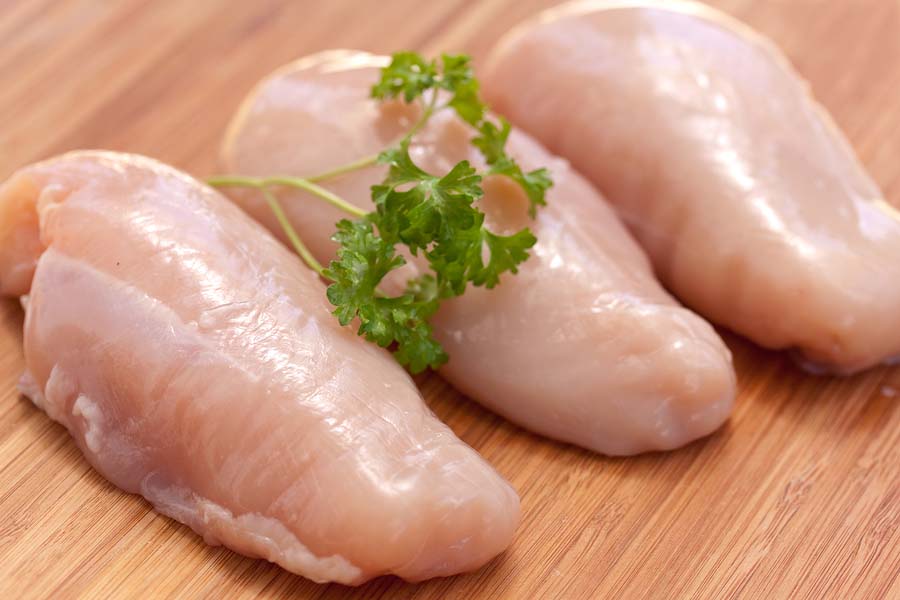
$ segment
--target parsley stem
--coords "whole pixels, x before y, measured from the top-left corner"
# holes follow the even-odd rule
[[[335,168],[313,176],[304,177],[307,182],[316,182],[334,178],[349,172],[361,169],[376,164],[380,154],[373,154]]]
[[[250,187],[262,190],[270,186],[281,186],[297,188],[311,193],[343,211],[356,217],[363,217],[368,213],[343,199],[339,196],[305,178],[286,176],[276,176],[263,178],[225,175],[211,177],[206,180],[208,184],[215,187]]]
[[[215,187],[247,187],[259,190],[263,196],[293,248],[306,264],[320,276],[326,278],[322,264],[318,262],[292,225],[276,195],[268,188],[273,185],[284,185],[303,189],[311,192],[344,210],[361,217],[366,213],[325,189],[299,178],[281,177],[260,178],[237,176],[215,176],[207,179],[208,184]]]
[[[220,176],[213,176],[206,179],[206,183],[213,187],[250,187],[258,189],[262,187],[262,181],[258,178],[240,176],[222,175]]]
[[[376,164],[380,155],[376,153],[345,164],[321,173],[303,178],[306,182],[314,183],[334,178],[344,174],[371,166]],[[439,110],[446,107],[446,105],[436,108],[437,94],[435,91],[427,105],[423,104],[423,111],[419,118],[401,140],[409,140],[422,129],[433,114]]]
[[[284,211],[277,197],[265,186],[258,187],[286,235],[297,253],[309,267],[313,270],[320,276],[325,277],[323,266],[317,261],[308,248],[303,242],[291,224]]]
[[[421,116],[401,140],[403,141],[409,141],[423,128],[434,113],[438,97],[437,89],[432,94],[428,104],[422,103],[423,109]]]
[[[368,212],[350,203],[323,187],[311,182],[307,179],[287,176],[274,176],[263,179],[262,182],[264,186],[277,185],[305,190],[328,202],[334,206],[347,213],[357,217],[362,217],[368,214]]]

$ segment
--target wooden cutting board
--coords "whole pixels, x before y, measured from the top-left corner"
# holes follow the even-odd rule
[[[476,573],[414,585],[386,577],[357,589],[316,585],[268,563],[207,546],[187,528],[154,513],[143,499],[120,492],[91,469],[64,431],[16,393],[15,383],[23,367],[21,344],[22,312],[15,301],[0,304],[0,598],[138,597],[443,598],[900,598],[900,368],[879,368],[851,378],[812,377],[798,370],[785,355],[764,351],[730,335],[741,390],[731,422],[715,435],[675,452],[624,459],[605,458],[529,435],[467,400],[433,374],[418,380],[435,412],[510,479],[522,496],[524,515],[515,544],[503,556]],[[74,148],[104,148],[145,153],[199,175],[211,174],[222,129],[243,95],[258,78],[293,58],[325,48],[348,47],[387,53],[399,49],[467,51],[480,60],[506,28],[553,2],[538,0],[245,1],[179,0],[0,0],[0,178],[31,161]],[[784,49],[846,132],[892,203],[900,206],[900,2],[893,0],[719,0],[714,3],[770,36]]]

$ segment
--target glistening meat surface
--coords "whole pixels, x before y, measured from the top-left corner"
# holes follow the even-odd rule
[[[777,48],[731,18],[697,3],[640,1],[578,2],[550,10],[506,35],[492,55],[484,75],[486,96],[495,108],[572,163],[605,193],[650,256],[658,276],[679,298],[702,315],[770,348],[796,348],[809,366],[851,373],[900,356],[900,213],[889,205],[854,155],[851,147]]]
[[[436,334],[451,358],[441,373],[458,389],[511,420],[538,433],[604,453],[623,454],[675,448],[713,431],[727,419],[736,391],[729,351],[707,323],[676,303],[655,281],[646,257],[598,193],[564,161],[554,157],[526,135],[512,131],[508,151],[527,170],[548,166],[556,183],[547,196],[549,205],[531,222],[524,193],[508,179],[494,176],[485,181],[485,196],[481,203],[491,229],[508,234],[528,225],[539,241],[517,275],[506,274],[494,290],[475,288],[446,303],[433,318]],[[381,104],[369,99],[369,91],[386,59],[360,52],[330,51],[304,58],[272,74],[252,92],[233,121],[221,153],[225,172],[256,176],[317,174],[383,150],[404,134],[418,117],[415,107],[396,102]],[[420,167],[442,175],[461,160],[484,165],[470,143],[471,129],[445,111],[436,115],[413,141],[409,152]],[[293,224],[321,262],[331,260],[336,248],[329,238],[342,213],[313,196],[282,189],[282,203]],[[357,206],[371,209],[370,186],[380,181],[386,168],[378,165],[322,183]],[[237,189],[228,192],[242,207],[276,233],[281,230],[260,194]]]
[[[430,413],[409,377],[389,354],[341,327],[330,313],[322,283],[274,238],[218,193],[171,168],[139,156],[81,151],[22,169],[0,188],[0,280],[4,294],[29,294],[24,333],[27,370],[22,390],[52,418],[66,426],[93,467],[122,489],[143,495],[161,512],[189,525],[210,543],[220,543],[248,555],[264,557],[311,579],[355,584],[388,572],[415,581],[477,568],[508,546],[519,518],[518,498],[507,482]]]

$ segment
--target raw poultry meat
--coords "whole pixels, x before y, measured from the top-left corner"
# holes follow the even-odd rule
[[[900,356],[900,214],[886,202],[844,138],[778,49],[740,23],[703,5],[684,2],[612,1],[576,3],[553,9],[514,29],[498,45],[484,71],[485,92],[493,107],[568,160],[604,192],[650,256],[658,277],[689,307],[769,348],[796,348],[807,367],[854,372]]]
[[[524,134],[512,132],[508,150],[527,169],[548,166],[556,182],[535,222],[528,218],[523,191],[504,177],[487,178],[482,206],[491,229],[507,234],[529,225],[539,241],[517,275],[505,275],[494,290],[475,288],[446,303],[433,319],[436,334],[451,358],[440,372],[459,390],[531,431],[612,455],[675,448],[713,431],[728,418],[736,389],[729,351],[707,323],[673,301],[654,279],[648,260],[600,196],[583,178]],[[317,174],[380,151],[401,137],[418,117],[417,107],[397,102],[379,104],[369,98],[369,91],[386,59],[360,52],[330,51],[302,59],[269,76],[250,94],[232,123],[222,149],[223,169],[228,173],[256,176]],[[409,153],[419,165],[434,173],[445,173],[461,159],[484,165],[470,144],[471,130],[450,113],[438,113],[415,138]],[[284,189],[280,196],[291,221],[320,261],[332,259],[336,247],[329,239],[342,212],[302,192]],[[370,186],[383,178],[385,166],[376,166],[344,175],[323,184],[351,202],[370,210]],[[275,232],[281,231],[263,198],[255,191],[232,189],[230,197]]]
[[[359,338],[332,317],[322,283],[277,241],[220,194],[173,169],[141,156],[81,151],[27,167],[0,187],[0,281],[5,295],[28,295],[24,337],[27,370],[21,389],[53,419],[65,425],[91,464],[118,487],[145,496],[159,511],[190,526],[209,542],[268,559],[310,579],[357,584],[385,572],[414,581],[477,568],[509,545],[519,518],[518,498],[508,483],[428,411],[412,381],[387,352]]]

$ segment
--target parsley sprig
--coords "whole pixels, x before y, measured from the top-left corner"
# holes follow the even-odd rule
[[[280,176],[261,178],[222,175],[208,180],[211,185],[252,187],[262,193],[295,250],[310,267],[330,282],[326,294],[341,325],[358,322],[358,334],[383,347],[394,347],[394,356],[414,373],[444,364],[449,357],[434,336],[429,320],[443,300],[464,294],[468,285],[495,287],[504,273],[515,274],[537,240],[528,227],[507,236],[490,231],[476,202],[485,194],[481,184],[486,176],[502,174],[521,186],[529,201],[529,214],[534,217],[552,183],[549,172],[542,168],[526,172],[505,150],[511,126],[504,119],[491,117],[479,96],[479,87],[467,55],[445,55],[430,62],[415,52],[397,52],[370,91],[372,98],[382,101],[395,100],[420,104],[420,116],[407,133],[395,144],[381,152],[311,177]],[[487,167],[481,172],[464,159],[445,173],[430,173],[414,162],[409,151],[410,143],[435,113],[449,109],[474,129],[473,145],[481,152]],[[277,187],[296,187],[336,206],[351,216],[338,222],[332,239],[339,244],[336,258],[325,268],[316,261],[288,220],[274,191]],[[385,179],[371,188],[375,210],[367,213],[316,183],[378,163],[389,166]],[[431,270],[408,281],[402,293],[393,297],[383,292],[382,281],[407,261],[396,249],[404,246],[412,256],[422,256]]]

